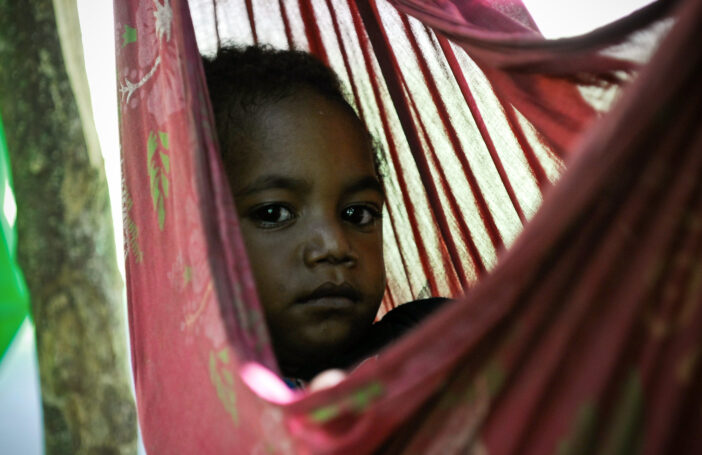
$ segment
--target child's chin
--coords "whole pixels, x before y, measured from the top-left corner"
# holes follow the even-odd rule
[[[306,343],[306,353],[312,357],[323,358],[331,357],[345,351],[354,344],[355,339],[350,333],[342,335],[338,333],[336,336],[323,339],[315,338]]]
[[[307,337],[310,346],[315,352],[335,353],[348,348],[359,342],[364,334],[364,330],[357,324],[335,321],[335,323],[329,325],[320,330],[311,330]]]

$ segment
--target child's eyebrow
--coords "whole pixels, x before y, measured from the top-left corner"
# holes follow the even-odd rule
[[[306,180],[275,174],[268,174],[259,177],[235,193],[235,197],[247,196],[259,192],[272,189],[287,189],[295,191],[307,191],[311,186]]]
[[[378,192],[381,196],[385,197],[384,189],[382,185],[375,176],[369,176],[361,177],[359,180],[353,182],[345,188],[344,192],[347,194],[350,194],[366,190],[370,190]]]

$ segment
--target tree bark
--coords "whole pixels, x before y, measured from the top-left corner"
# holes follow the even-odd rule
[[[92,119],[84,113],[88,141],[68,74],[72,76],[74,86],[85,88],[85,70],[81,58],[75,58],[76,52],[83,52],[74,38],[66,38],[62,55],[52,0],[0,0],[0,102],[13,169],[18,211],[18,258],[29,288],[36,330],[47,454],[123,454],[136,452],[136,420],[127,367],[121,281],[117,268],[107,188],[102,160],[97,150]],[[77,23],[76,0],[61,0],[62,37],[71,33]],[[85,94],[78,91],[82,106],[85,111]],[[63,55],[67,55],[71,70],[67,72]]]

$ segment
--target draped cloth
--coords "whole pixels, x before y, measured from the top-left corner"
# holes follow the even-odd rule
[[[582,37],[552,41],[543,39],[520,0],[367,1],[281,0],[220,1],[128,0],[114,2],[123,169],[123,204],[130,331],[140,424],[148,453],[486,453],[490,454],[599,453],[700,453],[702,424],[702,128],[702,54],[696,50],[702,28],[702,0],[658,1],[617,22]],[[223,39],[308,49],[332,65],[348,86],[355,108],[384,147],[388,206],[384,222],[388,285],[383,310],[428,294],[452,296],[457,300],[371,362],[364,363],[338,386],[315,393],[292,392],[279,380],[228,186],[220,161],[191,12],[202,48]],[[637,40],[673,16],[676,22],[651,60],[640,68],[627,55]],[[625,88],[611,110],[607,100],[618,85]]]

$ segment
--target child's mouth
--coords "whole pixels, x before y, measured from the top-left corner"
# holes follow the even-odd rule
[[[322,306],[342,306],[351,305],[360,300],[360,293],[352,286],[345,282],[339,285],[330,282],[326,282],[315,289],[310,293],[304,295],[297,299],[298,303],[319,305]]]

